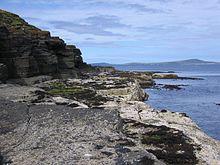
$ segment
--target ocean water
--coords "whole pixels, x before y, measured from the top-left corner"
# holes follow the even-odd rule
[[[162,90],[154,89],[146,89],[146,92],[150,95],[149,100],[145,102],[158,110],[165,109],[177,112],[183,112],[190,116],[197,125],[205,132],[210,136],[216,139],[220,140],[220,106],[215,104],[220,103],[220,65],[182,65],[170,66],[162,65],[164,66],[156,65],[145,66],[139,65],[141,66],[116,66],[116,68],[121,70],[154,71],[172,71],[177,72],[179,76],[197,77],[205,79],[203,80],[156,80],[156,83],[161,84],[173,84],[184,85],[182,90],[172,90],[160,89]]]

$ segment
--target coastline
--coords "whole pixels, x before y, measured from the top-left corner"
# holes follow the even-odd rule
[[[187,113],[197,124],[201,128],[211,137],[219,140],[220,136],[219,122],[218,118],[219,114],[219,108],[216,104],[219,99],[219,89],[218,82],[220,78],[219,76],[210,76],[205,74],[203,75],[201,74],[197,77],[201,77],[205,80],[200,80],[196,81],[192,80],[156,80],[157,84],[155,88],[145,90],[149,93],[150,97],[147,103],[154,107],[158,109],[164,109],[176,112],[180,112]],[[191,76],[197,76],[193,73],[188,75]],[[186,73],[182,72],[182,74],[187,75]],[[170,83],[172,85],[166,85]]]
[[[143,89],[155,85],[153,78],[179,78],[173,72],[166,75],[159,74],[155,75],[151,72],[127,72],[117,71],[111,67],[93,67],[83,61],[81,50],[73,45],[67,45],[61,38],[51,36],[50,32],[41,30],[29,24],[17,15],[0,9],[0,12],[0,93],[0,165],[17,164],[27,165],[50,164],[107,164],[160,165],[168,164],[183,165],[204,165],[208,164],[213,165],[220,163],[220,142],[209,137],[184,113],[164,111],[158,111],[144,103],[148,96]]]
[[[152,162],[148,164],[208,164],[217,165],[220,161],[220,142],[211,138],[202,131],[189,117],[182,113],[172,112],[160,112],[142,102],[149,96],[144,91],[142,87],[146,87],[146,84],[154,84],[151,76],[145,73],[131,72],[93,72],[88,74],[86,79],[59,79],[38,81],[27,86],[20,86],[17,84],[9,84],[1,85],[1,98],[7,98],[7,100],[1,99],[2,108],[13,107],[14,111],[8,111],[4,116],[11,121],[15,114],[22,112],[20,107],[27,106],[28,110],[27,119],[17,117],[13,122],[13,128],[7,124],[6,119],[0,120],[4,127],[4,133],[0,136],[3,146],[1,145],[1,152],[4,162],[11,161],[16,164],[22,163],[25,164],[37,164],[38,160],[48,158],[47,162],[59,162],[63,160],[68,159],[66,154],[53,160],[46,155],[54,156],[58,153],[47,153],[55,149],[61,152],[67,152],[69,157],[77,164],[82,164],[89,160],[93,164],[104,162],[107,164],[141,162]],[[101,149],[97,149],[91,146],[89,142],[102,145]],[[62,140],[62,146],[56,146],[57,140]],[[70,130],[78,130],[78,135],[72,135],[75,133]],[[70,154],[77,155],[78,159],[70,156]],[[88,146],[79,150],[74,144],[79,147]],[[121,146],[121,151],[114,147],[115,146]],[[91,126],[86,124],[89,121],[93,123]],[[72,136],[77,136],[78,138],[69,138]],[[87,140],[83,141],[85,134]],[[80,117],[73,120],[74,116]],[[113,123],[110,118],[115,118]],[[94,128],[102,132],[96,132]],[[66,147],[72,148],[70,151]],[[105,124],[105,128],[101,127]],[[50,146],[46,148],[42,146]],[[26,81],[31,80],[27,78]],[[87,114],[94,114],[91,116]],[[109,143],[113,146],[107,145]]]

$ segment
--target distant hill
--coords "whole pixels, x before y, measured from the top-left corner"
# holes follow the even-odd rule
[[[220,64],[220,63],[217,62],[207,61],[196,59],[190,59],[186,60],[176,61],[166,62],[150,63],[132,63],[122,64],[125,65],[197,65],[212,64]]]
[[[204,60],[194,59],[190,59],[186,60],[176,61],[171,62],[167,62],[151,63],[133,63],[119,64],[99,63],[91,64],[94,66],[111,66],[118,70],[131,71],[144,71],[163,72],[183,72],[187,71],[189,72],[196,71],[200,71],[203,73],[207,72],[208,71],[212,73],[219,73],[220,67],[220,62],[202,61]]]
[[[112,66],[116,64],[103,63],[93,63],[90,65],[95,66]]]
[[[137,63],[139,62],[133,63],[117,64],[101,63],[94,63],[91,65],[96,66],[120,66],[118,65],[123,66],[121,65],[126,66],[130,66],[145,65],[197,65],[212,64],[220,64],[219,62],[206,61],[198,59],[186,59],[188,60],[173,61],[169,62],[165,62],[151,63]]]
[[[195,64],[200,63],[198,64],[205,63],[215,63],[217,62],[206,61],[198,59],[189,59],[187,60],[177,61],[174,63],[182,63],[191,64]]]

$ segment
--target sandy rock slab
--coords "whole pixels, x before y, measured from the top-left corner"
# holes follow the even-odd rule
[[[56,164],[78,164],[82,165],[87,164],[145,164],[154,165],[165,164],[156,159],[156,157],[137,145],[132,139],[126,137],[122,132],[122,122],[117,111],[115,110],[94,109],[86,108],[76,109],[61,105],[36,105],[28,106],[24,103],[17,103],[5,100],[0,100],[0,164],[4,165],[9,164],[21,165]]]

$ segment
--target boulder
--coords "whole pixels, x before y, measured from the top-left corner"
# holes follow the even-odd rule
[[[128,100],[133,101],[144,101],[148,100],[149,95],[143,90],[137,80],[133,85],[132,90],[130,91],[132,91],[130,96]]]

